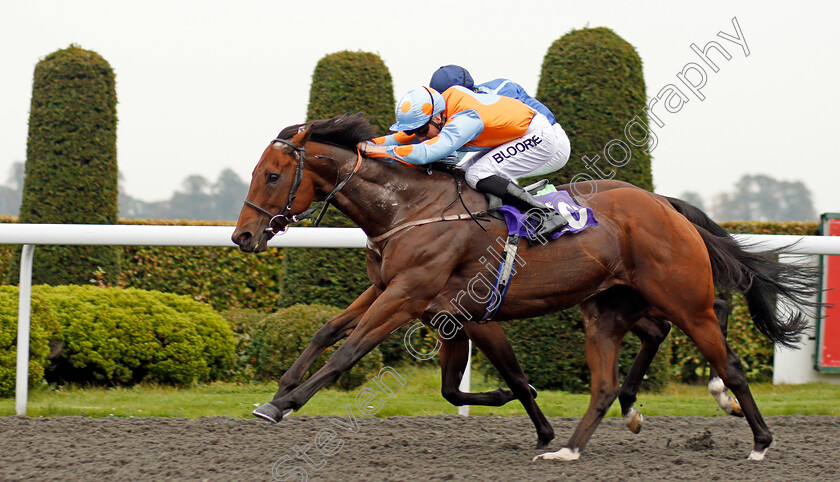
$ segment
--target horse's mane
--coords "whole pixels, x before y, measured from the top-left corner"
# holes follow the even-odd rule
[[[281,139],[289,139],[302,130],[311,126],[310,140],[326,142],[353,149],[358,142],[376,137],[377,133],[363,114],[359,113],[353,115],[349,114],[338,115],[329,119],[317,120],[302,124],[298,124],[286,127],[276,136]]]

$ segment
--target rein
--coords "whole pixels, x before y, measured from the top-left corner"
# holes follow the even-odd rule
[[[291,223],[309,218],[317,208],[311,208],[297,215],[289,215],[299,187],[302,182],[305,156],[305,146],[299,146],[287,140],[277,137],[272,142],[282,143],[293,149],[298,160],[294,177],[286,205],[279,214],[273,214],[266,209],[246,199],[243,204],[269,217],[269,223],[264,232],[271,234],[276,234],[273,225],[278,218],[286,220],[286,224],[279,233],[284,234],[288,229]],[[361,154],[357,149],[357,161],[349,176],[337,184],[332,191],[323,199],[323,207],[314,222],[314,226],[318,225],[329,206],[329,202],[347,183],[360,168],[362,158]],[[318,155],[314,158],[327,158],[336,162],[337,174],[338,178],[338,162],[328,156]]]

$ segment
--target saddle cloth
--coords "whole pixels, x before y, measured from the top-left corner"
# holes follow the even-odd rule
[[[550,239],[556,239],[567,233],[578,233],[589,227],[598,225],[591,208],[581,206],[565,191],[556,191],[552,185],[548,185],[536,195],[537,199],[545,203],[547,207],[552,207],[567,220],[568,225],[562,229],[551,234]],[[527,239],[534,240],[534,230],[524,224],[528,216],[520,212],[516,207],[505,205],[497,209],[504,215],[509,235],[518,235]]]

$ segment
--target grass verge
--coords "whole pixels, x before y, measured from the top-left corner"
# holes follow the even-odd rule
[[[28,416],[148,416],[197,418],[203,416],[249,417],[254,407],[271,400],[277,387],[274,383],[248,384],[213,383],[187,388],[142,385],[126,388],[37,387],[29,393]],[[348,404],[357,416],[356,395],[364,388],[378,390],[379,396],[369,402],[383,405],[376,415],[381,417],[399,415],[420,416],[457,413],[457,409],[440,396],[440,374],[435,366],[404,366],[396,370],[407,382],[402,386],[390,376],[383,379],[394,392],[390,398],[372,381],[353,391],[326,389],[316,394],[296,415],[345,415]],[[826,384],[788,385],[754,384],[752,390],[763,415],[840,415],[840,385]],[[710,416],[723,414],[704,386],[671,385],[659,393],[641,393],[636,405],[645,415]],[[589,402],[589,394],[572,394],[560,391],[540,391],[537,400],[547,417],[578,417],[583,415]],[[520,403],[514,401],[502,407],[470,407],[470,414],[507,416],[526,414]],[[473,379],[472,391],[485,391],[499,388],[497,382]],[[0,416],[15,415],[14,398],[0,399]],[[620,412],[616,401],[606,416],[619,416]]]

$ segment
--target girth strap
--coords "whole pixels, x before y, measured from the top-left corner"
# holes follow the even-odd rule
[[[473,216],[482,216],[487,214],[487,210],[482,212],[472,213],[463,213],[455,215],[449,215],[412,221],[400,225],[380,235],[373,237],[369,237],[369,241],[375,243],[384,240],[397,232],[408,228],[420,225],[429,224],[434,222],[473,219]]]

